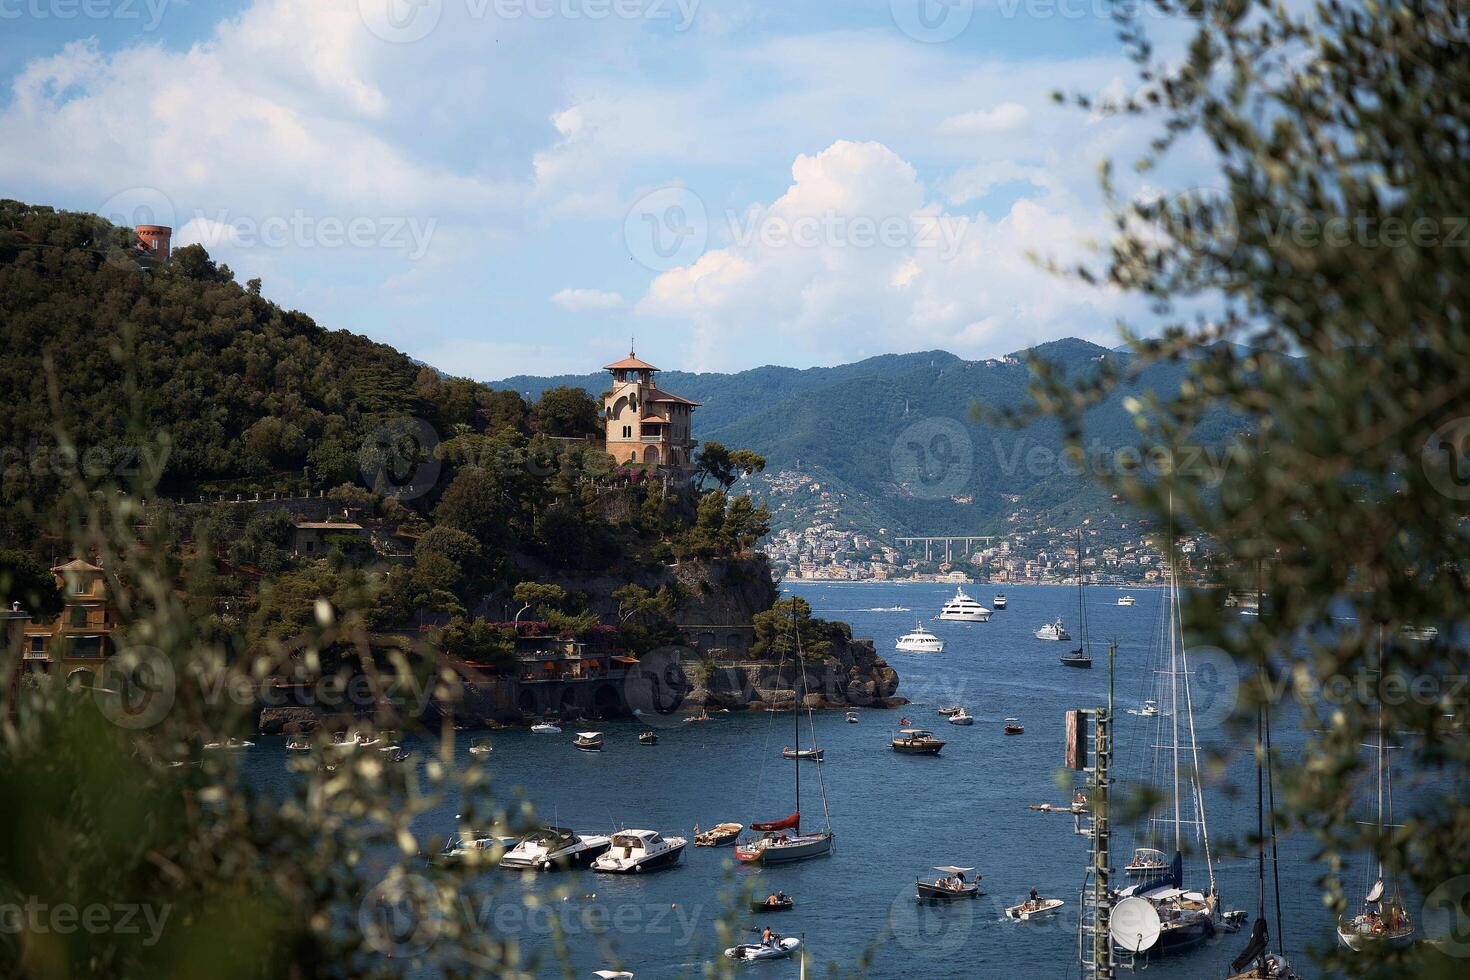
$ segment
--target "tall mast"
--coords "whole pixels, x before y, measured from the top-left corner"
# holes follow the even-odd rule
[[[1383,627],[1379,625],[1378,668],[1380,691],[1380,696],[1375,698],[1376,710],[1377,745],[1377,822],[1379,834],[1384,832],[1384,775],[1386,764],[1386,757],[1381,694],[1383,671],[1382,665],[1383,653]],[[1378,880],[1383,881],[1382,843],[1374,849],[1377,855]]]
[[[1182,823],[1179,769],[1178,695],[1177,688],[1178,667],[1176,638],[1177,632],[1177,581],[1173,553],[1172,494],[1170,500],[1170,515],[1166,545],[1169,582],[1168,604],[1169,609],[1170,681],[1170,702],[1172,757],[1172,782],[1174,813],[1175,842],[1176,852],[1182,852]]]
[[[793,706],[793,715],[795,731],[795,756],[793,760],[795,772],[795,809],[798,815],[797,832],[800,833],[801,790],[800,785],[801,760],[800,753],[800,717],[801,695],[796,694],[796,702]],[[798,599],[794,594],[791,601],[792,621],[797,669],[804,680],[804,670],[801,652],[797,603]],[[793,683],[793,691],[796,692],[796,685]]]

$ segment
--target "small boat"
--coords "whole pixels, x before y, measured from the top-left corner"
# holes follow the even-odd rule
[[[631,972],[625,971],[603,970],[593,971],[593,975],[601,980],[634,980],[635,975]]]
[[[846,714],[846,721],[850,724],[855,724],[859,723],[859,717],[857,711],[848,711]]]
[[[891,747],[894,752],[913,755],[938,755],[946,742],[935,737],[930,731],[919,729],[903,729],[891,742]]]
[[[1006,609],[1008,602],[1007,597],[1002,593],[997,593],[993,599],[993,608],[997,610]]]
[[[1034,635],[1038,639],[1048,641],[1066,641],[1072,638],[1065,628],[1059,616],[1055,621],[1044,625],[1035,631]]]
[[[1116,604],[1119,606],[1133,606],[1136,602],[1135,598],[1130,594],[1126,594],[1119,597]]]
[[[493,746],[489,738],[481,736],[475,739],[468,750],[471,755],[479,756],[488,755],[493,752]]]
[[[773,937],[771,944],[759,943],[750,943],[740,944],[726,949],[723,954],[729,959],[743,961],[755,961],[787,958],[801,948],[801,939],[794,937]]]
[[[1014,718],[1005,718],[1004,733],[1007,735],[1016,735],[1023,734],[1025,729],[1018,719]]]
[[[956,705],[950,705],[948,706],[942,706],[937,709],[937,713],[943,716],[952,716],[964,710],[962,706]]]
[[[534,734],[560,734],[562,730],[556,725],[549,722],[543,722],[533,725],[530,730]]]
[[[340,751],[355,750],[358,746],[357,740],[348,738],[345,732],[337,732],[333,734],[332,740],[328,745],[329,748]]]
[[[702,709],[698,715],[692,715],[684,718],[683,723],[687,724],[708,722],[710,717],[707,711]]]
[[[1156,701],[1152,699],[1146,699],[1141,709],[1128,709],[1128,713],[1136,716],[1148,718],[1157,717],[1161,714]]]
[[[750,899],[749,906],[752,912],[774,912],[791,910],[794,906],[794,899],[783,892],[778,892],[763,899]]]
[[[888,607],[877,607],[866,610],[872,612],[907,612],[911,610],[908,607],[904,607],[900,605],[895,605]]]
[[[294,739],[287,741],[285,747],[287,751],[300,752],[309,752],[311,748],[310,742],[302,739]]]
[[[981,876],[977,874],[973,879],[966,879],[966,875],[976,869],[968,867],[938,866],[933,869],[940,872],[945,876],[930,882],[916,878],[917,899],[921,900],[934,901],[952,901],[965,898],[974,899],[980,894],[979,883]]]
[[[916,623],[915,629],[899,638],[896,642],[895,649],[908,652],[935,653],[942,653],[945,648],[945,641],[926,629],[920,624]]]
[[[591,866],[594,871],[612,873],[638,873],[645,870],[656,870],[673,867],[679,862],[688,841],[682,837],[664,837],[654,830],[637,829],[620,831],[612,836],[610,847],[593,861]]]
[[[963,707],[959,711],[949,716],[948,721],[950,725],[966,726],[970,726],[974,724],[974,719]]]
[[[964,622],[987,622],[991,615],[991,611],[966,594],[962,589],[957,589],[955,596],[946,603],[936,618],[943,621]]]
[[[379,737],[373,734],[359,731],[354,733],[353,740],[358,746],[367,747],[378,745],[380,741]]]
[[[640,733],[637,737],[637,741],[643,745],[657,745],[659,740],[658,734],[650,730]]]
[[[824,758],[824,749],[818,748],[798,749],[794,750],[788,746],[783,748],[783,758],[788,760],[797,759],[811,761],[822,761]]]
[[[1040,898],[1031,899],[1005,909],[1005,916],[1014,920],[1025,921],[1054,914],[1065,904],[1061,898]]]
[[[598,732],[580,732],[574,740],[573,744],[579,750],[587,752],[602,752],[604,742],[602,734]]]
[[[1093,666],[1092,658],[1083,648],[1079,647],[1067,654],[1062,655],[1059,659],[1062,664],[1069,667],[1089,669]]]
[[[464,834],[451,837],[433,859],[435,863],[446,866],[489,864],[494,860],[497,849],[502,849],[514,843],[516,839],[477,831],[470,831]]]
[[[592,862],[609,849],[612,840],[606,835],[579,835],[569,829],[557,827],[543,827],[520,838],[504,853],[499,862],[500,868],[515,870],[542,870],[563,869]]]
[[[1145,876],[1152,877],[1161,875],[1168,869],[1169,863],[1167,856],[1161,851],[1153,848],[1140,847],[1136,848],[1129,862],[1124,868],[1125,874],[1129,876]]]
[[[732,845],[744,829],[742,824],[734,822],[723,822],[706,831],[700,832],[697,827],[693,842],[697,847],[720,847]]]
[[[230,737],[222,742],[218,742],[205,743],[202,747],[207,750],[241,750],[253,747],[255,742],[233,737]]]

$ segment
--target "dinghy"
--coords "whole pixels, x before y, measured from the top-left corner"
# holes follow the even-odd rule
[[[706,831],[700,832],[696,829],[694,844],[699,847],[720,847],[730,845],[734,843],[744,828],[742,824],[735,822],[723,822]]]
[[[777,938],[772,944],[750,943],[740,944],[726,949],[724,955],[730,959],[740,961],[757,961],[787,958],[801,948],[801,940],[795,937]]]

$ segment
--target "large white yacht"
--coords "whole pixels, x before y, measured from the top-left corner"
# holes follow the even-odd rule
[[[601,835],[578,835],[565,828],[545,827],[527,834],[503,854],[499,864],[502,869],[533,869],[548,870],[589,863],[607,850],[610,845],[610,837]]]
[[[943,652],[945,645],[945,641],[927,630],[920,624],[916,623],[915,630],[902,636],[896,641],[896,649],[908,652],[935,653]]]
[[[671,867],[678,863],[687,842],[686,838],[673,836],[665,837],[652,830],[637,829],[620,831],[613,835],[610,848],[594,860],[591,866],[595,872],[630,873]]]
[[[1034,632],[1037,639],[1053,641],[1064,641],[1072,638],[1065,628],[1059,616],[1053,623],[1045,624]]]
[[[988,621],[991,615],[991,611],[966,594],[962,589],[957,589],[955,596],[945,604],[937,618],[945,621],[968,622],[983,622]]]

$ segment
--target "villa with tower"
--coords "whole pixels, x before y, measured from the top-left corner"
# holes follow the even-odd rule
[[[691,467],[695,444],[691,436],[692,414],[698,403],[660,389],[654,379],[659,369],[640,359],[630,350],[629,356],[604,367],[612,374],[612,388],[604,398],[605,438],[606,451],[620,464],[639,463],[649,466],[683,470]]]

